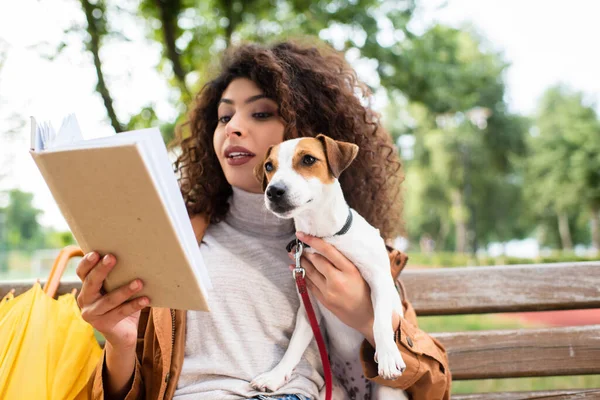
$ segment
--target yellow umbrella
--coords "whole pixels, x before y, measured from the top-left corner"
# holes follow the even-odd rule
[[[85,389],[87,381],[101,356],[101,349],[94,336],[93,328],[83,320],[75,298],[74,293],[66,294],[57,299],[53,298],[68,260],[72,257],[82,255],[81,250],[74,246],[69,246],[62,250],[56,260],[43,290],[37,281],[30,290],[16,297],[10,293],[0,301],[0,399],[87,399]]]

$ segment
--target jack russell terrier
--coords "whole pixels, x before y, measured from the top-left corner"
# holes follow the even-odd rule
[[[374,314],[373,330],[379,375],[386,379],[394,379],[400,376],[406,367],[396,343],[392,323],[393,311],[403,316],[401,301],[392,278],[387,250],[378,230],[372,226],[346,203],[338,178],[358,154],[358,145],[334,140],[321,134],[314,138],[301,138],[289,140],[270,148],[263,164],[258,165],[255,171],[265,190],[266,207],[280,218],[293,218],[296,230],[321,238],[335,247],[354,264],[370,287]],[[298,312],[295,328],[284,357],[274,369],[256,377],[251,384],[255,389],[275,391],[286,382],[314,336],[305,309],[302,305]],[[344,359],[357,358],[363,338],[358,331],[347,326],[325,307],[317,302],[329,339],[329,348]],[[373,391],[374,397],[380,399],[407,398],[404,391],[376,385]],[[341,396],[337,387],[334,398]]]

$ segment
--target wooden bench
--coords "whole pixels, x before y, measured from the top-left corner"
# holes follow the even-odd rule
[[[427,270],[407,270],[402,273],[402,278],[418,316],[494,313],[600,308],[600,262],[576,263],[435,269]],[[600,374],[600,325],[537,329],[482,331],[434,334],[448,349],[453,380]],[[600,399],[600,388],[546,392],[473,394],[452,396],[453,399],[515,400],[522,399]]]
[[[401,276],[418,316],[495,313],[600,308],[600,266],[600,262],[436,269],[422,270],[405,270]],[[434,334],[447,348],[454,380],[600,374],[600,325],[589,326],[535,329],[438,333]],[[516,392],[458,395],[451,398],[462,400],[478,399],[491,400],[544,399],[600,399],[600,388],[543,392]],[[14,287],[17,294],[27,291],[33,282],[0,282],[0,297]],[[62,280],[58,294],[66,293],[80,286],[79,280]]]

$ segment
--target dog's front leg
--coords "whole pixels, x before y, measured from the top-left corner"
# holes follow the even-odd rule
[[[394,305],[400,302],[392,281],[390,285],[389,277],[379,274],[374,274],[372,282],[369,282],[371,290],[371,295],[374,311],[374,318],[373,331],[376,350],[375,357],[378,367],[378,374],[386,379],[395,379],[399,377],[406,366],[403,360],[400,352],[394,340],[394,333],[392,325],[392,316],[394,310],[398,311],[398,306]]]
[[[286,351],[281,361],[272,370],[262,374],[255,378],[251,383],[252,387],[261,391],[276,391],[288,381],[294,369],[301,359],[305,351],[313,338],[313,333],[304,306],[301,304],[298,311],[295,328]]]

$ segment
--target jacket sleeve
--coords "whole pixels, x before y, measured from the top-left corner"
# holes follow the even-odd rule
[[[147,307],[141,311],[138,329],[138,333],[136,349],[136,361],[132,385],[124,400],[128,400],[143,399],[145,395],[145,388],[143,380],[142,368],[140,361],[142,358],[145,332],[147,327],[151,308]],[[100,360],[94,371],[90,377],[87,387],[89,396],[92,400],[103,400],[108,398],[105,394],[104,383],[106,364],[105,358],[106,354],[106,349],[104,349]]]
[[[404,287],[400,281],[396,279],[401,296],[404,310],[404,317],[400,320],[400,325],[395,335],[396,343],[406,364],[406,369],[401,377],[394,380],[386,380],[378,375],[378,367],[374,359],[375,350],[368,341],[364,341],[361,347],[360,356],[364,377],[376,383],[386,386],[405,390],[412,400],[450,400],[451,377],[446,350],[440,342],[418,328],[416,314],[406,295]],[[407,261],[406,255],[394,249],[390,254],[393,277],[397,278]]]
[[[93,400],[103,400],[109,398],[105,396],[104,383],[105,357],[106,350],[104,350],[100,361],[93,373],[88,382],[88,390],[90,394],[90,398]],[[124,400],[129,400],[142,399],[143,397],[144,388],[142,379],[141,366],[138,358],[136,356],[136,363],[132,385]]]

